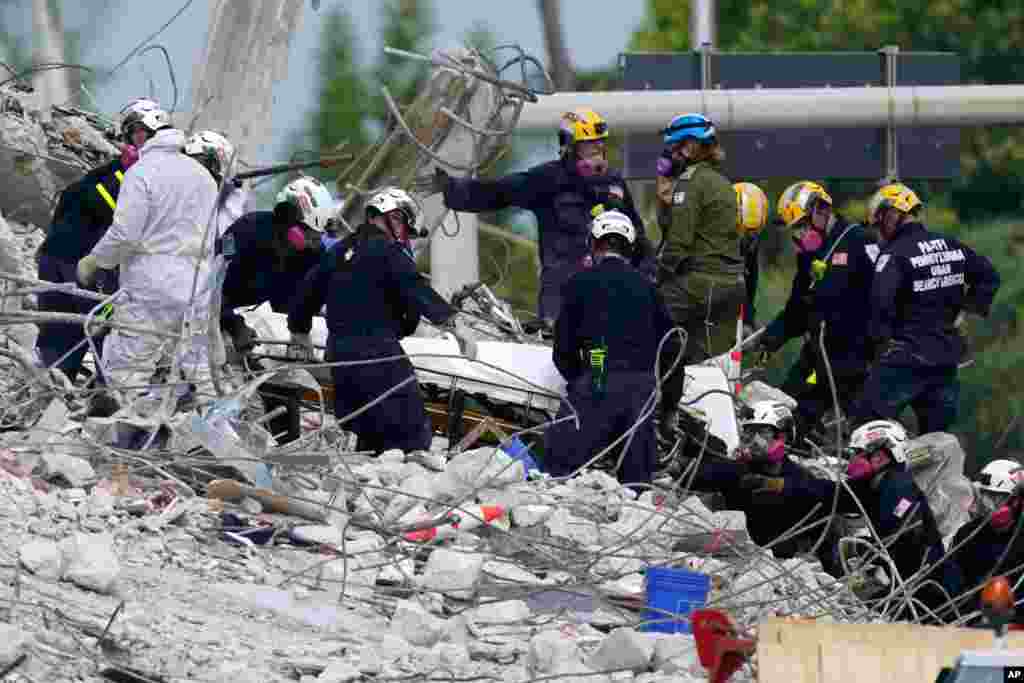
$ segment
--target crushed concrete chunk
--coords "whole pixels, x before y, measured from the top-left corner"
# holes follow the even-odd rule
[[[440,642],[445,632],[446,626],[444,621],[428,613],[416,602],[412,600],[406,600],[399,603],[392,618],[392,633],[401,637],[409,644],[420,647],[431,647]]]
[[[653,652],[654,644],[631,628],[618,628],[613,631],[602,643],[598,649],[589,659],[587,663],[590,668],[599,671],[615,669],[630,669],[636,672],[643,672],[649,670]]]
[[[53,541],[41,539],[34,539],[19,548],[19,560],[24,567],[34,574],[43,578],[55,580],[59,579],[63,573],[64,567],[64,559],[60,547]]]
[[[316,679],[317,683],[346,683],[359,679],[363,676],[358,669],[350,663],[342,661],[332,661]]]
[[[18,657],[28,652],[30,641],[30,634],[26,633],[24,629],[17,626],[0,623],[0,670],[12,664]]]
[[[504,601],[487,603],[471,611],[473,619],[479,624],[505,624],[523,621],[530,618],[531,612],[526,602],[519,600],[508,600]]]
[[[696,644],[692,636],[687,634],[663,634],[655,640],[653,648],[653,667],[658,671],[666,670],[670,673],[689,670],[700,666],[697,657]]]
[[[426,589],[438,591],[454,597],[469,598],[474,595],[483,569],[484,555],[463,552],[442,548],[432,551],[421,580],[421,586]]]
[[[544,521],[554,513],[555,509],[553,506],[543,505],[523,505],[515,507],[511,510],[512,520],[515,525],[521,527],[531,527]]]
[[[79,533],[61,542],[60,549],[64,558],[64,570],[62,578],[84,588],[107,594],[113,592],[121,570],[119,561],[113,547],[113,538],[108,534],[94,534]]]
[[[96,479],[96,474],[92,466],[84,459],[62,453],[44,453],[41,458],[41,467],[40,476],[48,480],[63,478],[73,487],[80,487]]]
[[[559,673],[563,666],[568,665],[582,664],[580,651],[574,640],[557,631],[543,631],[533,637],[530,641],[527,657],[527,668],[535,676]]]

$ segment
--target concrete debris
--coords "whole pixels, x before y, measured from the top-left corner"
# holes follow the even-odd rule
[[[19,560],[24,567],[37,576],[54,580],[60,579],[64,572],[64,556],[59,545],[53,541],[42,539],[33,539],[19,549]]]
[[[0,669],[4,669],[14,663],[17,659],[28,651],[30,645],[31,635],[14,625],[6,624],[0,624]]]
[[[108,534],[95,534],[77,533],[61,542],[60,549],[63,559],[63,567],[62,578],[84,588],[107,594],[113,592],[121,571],[120,564],[113,547],[113,538]]]
[[[653,654],[654,644],[650,639],[630,628],[620,628],[613,630],[587,662],[592,669],[599,671],[603,670],[630,669],[638,673],[649,670]]]

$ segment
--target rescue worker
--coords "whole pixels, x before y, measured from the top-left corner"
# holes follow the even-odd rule
[[[768,400],[757,402],[750,406],[750,417],[743,422],[741,443],[736,460],[705,456],[701,461],[690,485],[694,490],[720,493],[724,498],[726,509],[743,511],[746,515],[748,531],[751,539],[760,546],[769,546],[776,558],[787,559],[810,551],[825,531],[820,523],[796,534],[792,532],[827,517],[830,508],[824,509],[815,496],[803,493],[812,475],[789,457],[788,449],[795,438],[795,421],[791,409],[782,402]],[[827,567],[830,546],[823,542],[817,553]],[[817,503],[817,514],[810,515]],[[790,491],[785,491],[787,478]]]
[[[39,280],[72,284],[77,281],[76,268],[78,261],[88,254],[108,229],[112,221],[124,174],[138,158],[138,150],[153,134],[139,121],[145,112],[160,106],[149,99],[138,99],[123,108],[120,132],[122,154],[119,158],[97,167],[61,192],[47,235],[37,253]],[[89,349],[81,323],[39,323],[39,334],[36,344],[41,359],[47,367],[56,365],[73,383],[80,372],[85,354]],[[39,311],[86,314],[96,306],[98,302],[51,290],[37,295]],[[111,295],[118,288],[115,271],[105,271],[97,275],[97,289]],[[102,351],[102,336],[94,339],[98,351]]]
[[[445,205],[455,211],[472,212],[495,211],[515,206],[531,211],[538,221],[541,272],[537,316],[550,327],[560,308],[561,287],[577,272],[591,264],[591,258],[587,245],[592,218],[602,210],[619,210],[630,218],[638,235],[631,262],[653,277],[653,255],[627,184],[619,173],[609,168],[607,156],[608,123],[592,109],[582,108],[562,115],[558,131],[559,159],[541,164],[521,173],[515,173],[491,180],[449,177],[440,167],[435,172],[433,190],[443,193]]]
[[[989,516],[1003,505],[1007,499],[1014,491],[1019,475],[1024,475],[1024,469],[1019,462],[1012,460],[999,459],[990,462],[984,466],[972,483],[974,490],[974,503],[972,507],[972,518]]]
[[[244,306],[253,306],[269,301],[273,311],[286,313],[305,275],[321,261],[321,239],[334,215],[334,201],[326,185],[316,178],[303,176],[290,182],[278,193],[273,211],[252,212],[243,216],[230,227],[221,240],[219,251],[228,263],[221,306],[221,325],[236,352],[245,353],[253,347],[258,336],[234,309]]]
[[[744,309],[744,337],[751,335],[756,327],[756,297],[759,275],[759,255],[760,233],[766,224],[769,211],[769,202],[763,190],[753,183],[743,182],[732,185],[736,194],[737,210],[737,229],[741,235],[740,248],[744,263],[744,275],[746,294]]]
[[[207,169],[221,190],[218,202],[216,222],[217,230],[216,237],[220,237],[243,215],[248,193],[241,183],[226,182],[224,177],[235,157],[234,147],[224,135],[215,131],[205,130],[191,136],[186,142],[184,149],[185,154],[195,159]]]
[[[366,221],[352,234],[331,247],[304,279],[291,305],[287,323],[299,357],[312,358],[311,330],[312,318],[326,302],[326,320],[329,333],[325,358],[328,362],[352,362],[356,364],[331,368],[335,389],[335,414],[339,420],[379,399],[384,392],[407,382],[371,407],[344,424],[346,429],[358,434],[357,450],[381,451],[396,448],[406,451],[428,449],[432,440],[424,405],[410,362],[398,340],[414,332],[422,315],[436,325],[447,324],[456,313],[417,271],[409,241],[415,233],[419,209],[407,192],[397,188],[386,188],[370,196],[366,209]]]
[[[995,461],[985,468],[990,476],[986,477],[984,469],[981,477],[983,489],[991,495],[992,509],[971,520],[958,530],[952,545],[956,560],[963,572],[965,593],[979,587],[992,575],[1005,575],[1013,586],[1024,572],[1024,520],[1021,513],[1024,506],[1024,471],[1018,463],[1011,461]],[[979,608],[980,590],[961,601],[960,612],[969,612]],[[1024,611],[1018,605],[1014,623],[1024,623]]]
[[[836,509],[840,512],[860,513],[859,501],[878,536],[887,546],[888,552],[902,580],[907,581],[924,568],[934,566],[913,582],[913,597],[933,611],[941,610],[952,597],[958,595],[963,585],[962,573],[956,562],[950,559],[937,564],[946,554],[937,524],[926,497],[914,481],[906,465],[907,431],[898,423],[886,420],[868,422],[855,430],[849,439],[849,459],[846,474],[852,497],[845,487],[839,487]],[[784,497],[793,494],[815,497],[826,510],[831,510],[837,491],[837,484],[831,480],[815,479],[796,481],[790,478],[766,484],[765,489],[777,492]],[[891,569],[885,562],[868,557],[869,561],[891,574]],[[923,582],[933,579],[943,590]],[[911,617],[909,613],[902,613],[903,618]]]
[[[638,233],[628,215],[618,211],[605,211],[593,219],[590,243],[594,266],[573,276],[563,287],[561,309],[555,324],[553,361],[568,384],[567,397],[578,413],[579,426],[570,420],[556,423],[547,431],[545,469],[554,476],[567,476],[634,427],[645,412],[651,413],[656,385],[654,372],[660,343],[673,327],[670,316],[652,282],[630,264]],[[654,425],[649,416],[611,452],[616,463],[627,438],[629,443],[617,475],[624,484],[651,483],[657,457]],[[664,357],[670,361],[678,352],[678,338],[671,334],[664,343]],[[567,405],[563,404],[558,417],[572,414]]]
[[[798,400],[797,415],[798,433],[801,437],[810,431],[834,404],[825,361],[820,352],[821,323],[825,324],[824,344],[842,412],[848,414],[850,405],[857,396],[867,375],[870,352],[864,333],[864,322],[870,318],[870,296],[874,264],[868,242],[861,225],[849,223],[833,209],[832,199],[822,185],[802,180],[786,189],[778,203],[778,217],[789,232],[796,249],[796,270],[789,298],[783,311],[767,326],[757,348],[766,353],[776,352],[789,340],[800,336],[805,340],[798,361],[791,367],[781,390]]]
[[[210,301],[209,260],[203,248],[203,237],[217,198],[217,188],[210,174],[197,162],[182,153],[185,135],[171,126],[168,113],[154,106],[142,112],[137,122],[152,135],[139,151],[140,158],[126,173],[111,227],[87,255],[78,262],[77,272],[80,283],[91,284],[99,268],[119,268],[123,296],[115,304],[114,321],[151,329],[160,334],[180,336],[184,323],[188,322],[188,337],[176,349],[180,369],[187,383],[197,388],[199,397],[205,394],[209,374],[207,316]],[[164,349],[169,345],[168,338],[115,327],[106,341],[102,360],[105,373],[121,387],[127,387],[125,398],[134,399],[151,380]]]
[[[687,338],[682,360],[664,386],[660,423],[661,437],[672,442],[678,417],[678,405],[683,393],[684,375],[683,365],[696,363],[727,352],[735,343],[735,323],[746,298],[743,261],[737,224],[738,211],[736,193],[718,167],[726,155],[718,142],[713,122],[699,114],[683,114],[673,118],[662,132],[665,150],[657,165],[657,197],[659,221],[662,231],[657,278],[658,286],[676,325],[686,330]]]
[[[896,419],[908,404],[913,408],[922,434],[949,430],[957,416],[959,393],[957,366],[966,346],[956,327],[963,311],[987,317],[1001,280],[990,261],[954,238],[929,231],[920,221],[921,201],[909,187],[898,183],[882,187],[871,200],[872,213],[883,244],[875,268],[868,333],[876,361],[852,412],[855,420],[864,421],[879,418]]]

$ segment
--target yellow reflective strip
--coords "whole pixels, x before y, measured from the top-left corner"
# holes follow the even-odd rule
[[[115,171],[115,175],[119,183],[123,183],[124,179],[124,174],[120,171]]]
[[[96,188],[98,192],[108,204],[112,209],[116,210],[116,202],[107,190],[102,183],[97,183]]]
[[[810,385],[815,385],[817,384],[817,380],[816,371],[815,371],[807,378],[806,383]]]

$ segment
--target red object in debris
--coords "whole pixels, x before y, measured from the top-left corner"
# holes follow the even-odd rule
[[[691,614],[691,627],[696,643],[699,661],[708,671],[710,683],[725,683],[755,651],[756,643],[750,639],[740,638],[729,617],[722,611],[710,609],[698,609]]]

